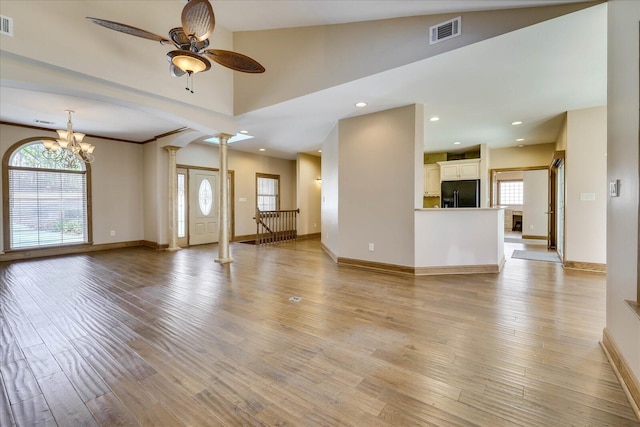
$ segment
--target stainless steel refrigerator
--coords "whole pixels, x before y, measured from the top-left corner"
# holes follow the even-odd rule
[[[467,207],[476,208],[480,207],[480,180],[461,180],[457,181],[443,181],[441,184],[441,208],[460,208]]]

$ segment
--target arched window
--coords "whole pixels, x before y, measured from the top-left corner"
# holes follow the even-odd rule
[[[89,172],[88,166],[81,162],[68,163],[46,158],[43,154],[44,147],[41,140],[31,140],[17,144],[5,154],[5,202],[8,206],[4,206],[5,218],[5,249],[14,250],[30,248],[61,246],[71,244],[90,243],[90,228],[88,222],[88,198],[87,193]]]

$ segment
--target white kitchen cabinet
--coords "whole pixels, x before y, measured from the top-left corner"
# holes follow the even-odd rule
[[[425,164],[424,167],[424,196],[429,197],[436,196],[440,196],[440,166],[436,164]]]
[[[441,181],[465,180],[476,179],[480,179],[480,159],[471,159],[467,160],[461,160],[438,162],[440,169],[440,177]]]

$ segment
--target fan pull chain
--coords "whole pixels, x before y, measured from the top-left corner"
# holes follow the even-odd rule
[[[189,91],[192,93],[194,93],[193,88],[193,72],[188,71],[187,74],[187,87],[185,87],[185,90]]]

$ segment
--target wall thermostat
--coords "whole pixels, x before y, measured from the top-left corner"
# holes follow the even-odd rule
[[[620,185],[620,180],[613,180],[615,181],[610,181],[609,186],[609,191],[610,197],[619,197]]]

